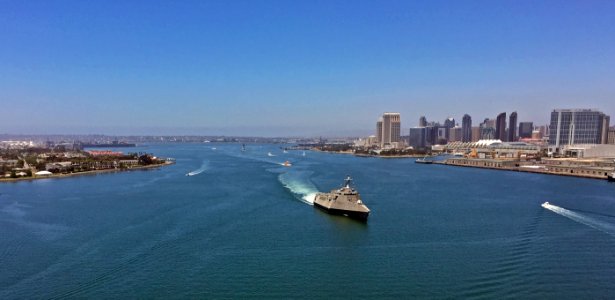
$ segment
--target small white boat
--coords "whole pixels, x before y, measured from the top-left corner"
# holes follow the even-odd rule
[[[287,150],[283,150],[284,155],[285,154],[288,153]]]
[[[288,161],[284,161],[286,162],[282,163],[282,166],[289,167],[293,165]]]
[[[305,158],[306,154],[305,151],[303,151],[302,156],[304,156]]]
[[[271,157],[276,156],[270,152],[268,152],[268,156]]]
[[[545,208],[550,205],[549,202],[544,202],[541,206]]]

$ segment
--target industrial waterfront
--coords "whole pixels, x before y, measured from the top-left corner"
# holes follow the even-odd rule
[[[144,144],[134,150],[176,158],[176,163],[156,170],[72,177],[61,180],[44,179],[0,185],[0,299],[48,298],[304,298],[542,298],[607,298],[615,293],[615,261],[611,258],[615,248],[615,184],[602,180],[435,165],[414,164],[414,159],[393,160],[309,151],[284,151],[276,144],[249,144],[243,153],[239,144]],[[352,175],[364,202],[371,210],[368,223],[324,213],[311,205],[315,194],[338,186],[345,175]],[[293,163],[291,168],[280,165],[285,159]]]

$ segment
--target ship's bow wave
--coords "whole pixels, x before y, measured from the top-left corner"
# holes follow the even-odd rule
[[[281,173],[278,177],[279,181],[300,200],[308,204],[313,205],[315,197],[318,192],[316,187],[309,178],[313,172],[309,171],[304,171],[294,170],[296,171]]]

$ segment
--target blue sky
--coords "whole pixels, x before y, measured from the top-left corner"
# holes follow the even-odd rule
[[[596,108],[615,116],[615,1],[318,1],[0,1],[0,133],[203,134],[252,135],[340,135],[371,134],[379,115],[387,110],[401,112],[403,128],[416,126],[420,115],[439,122],[452,115],[459,121],[464,113],[470,114],[475,124],[502,111],[519,111],[519,120],[546,123],[552,108]]]

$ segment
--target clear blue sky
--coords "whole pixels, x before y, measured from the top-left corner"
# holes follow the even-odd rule
[[[371,134],[379,115],[385,111],[402,112],[402,128],[416,126],[420,115],[439,122],[450,115],[459,121],[464,113],[471,114],[475,124],[502,111],[519,111],[519,120],[546,123],[552,108],[596,108],[615,116],[615,1],[211,1],[0,1],[0,133],[203,134],[260,135],[328,135]]]

